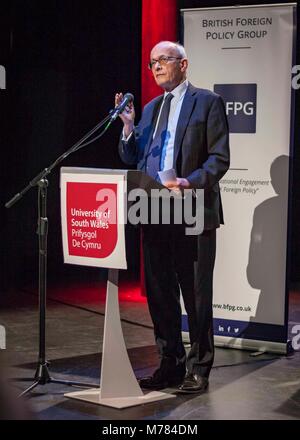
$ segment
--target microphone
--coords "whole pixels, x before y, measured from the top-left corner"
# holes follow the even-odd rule
[[[112,110],[110,111],[111,117],[111,121],[113,121],[123,112],[125,108],[129,103],[134,101],[134,96],[130,93],[126,93],[123,98],[120,104]]]

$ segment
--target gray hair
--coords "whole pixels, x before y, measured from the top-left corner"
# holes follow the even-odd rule
[[[187,58],[187,55],[184,46],[177,42],[174,42],[166,40],[167,41],[161,41],[154,46],[157,46],[159,44],[169,44],[173,46],[178,52],[181,58]]]
[[[182,58],[187,58],[187,56],[184,46],[177,42],[175,43],[174,43],[179,53]]]

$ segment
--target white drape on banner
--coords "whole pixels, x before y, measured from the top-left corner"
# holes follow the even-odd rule
[[[189,61],[189,79],[193,85],[215,91],[223,97],[230,126],[231,167],[220,183],[226,225],[218,230],[217,252],[214,282],[214,293],[213,306],[215,342],[235,347],[282,352],[287,351],[287,262],[289,183],[289,165],[291,157],[293,106],[291,75],[295,37],[295,18],[296,4],[283,4],[188,10],[182,10],[183,38]],[[183,331],[187,324],[183,315]]]

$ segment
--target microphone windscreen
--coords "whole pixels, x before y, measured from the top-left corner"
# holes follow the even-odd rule
[[[131,93],[127,93],[124,95],[124,99],[125,99],[129,102],[134,101],[134,97]]]

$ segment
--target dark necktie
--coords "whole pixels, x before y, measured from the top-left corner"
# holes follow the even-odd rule
[[[168,120],[171,100],[175,96],[169,93],[164,100],[161,111],[155,135],[150,145],[147,160],[146,169],[146,173],[154,179],[159,179],[157,174],[160,169],[160,162],[162,150],[166,138],[167,132]]]

